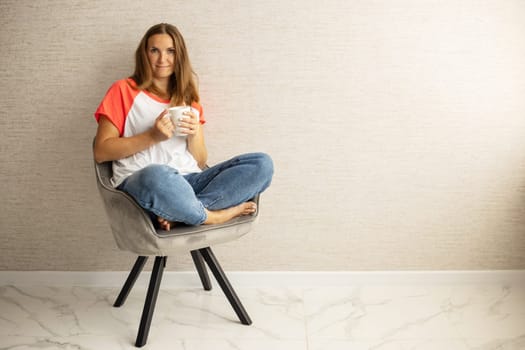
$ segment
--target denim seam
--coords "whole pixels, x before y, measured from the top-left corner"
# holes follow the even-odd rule
[[[204,208],[208,209],[214,205],[216,203],[223,199],[223,196],[219,196],[212,201],[213,202],[208,203],[205,205],[204,205],[201,200],[201,204],[202,203]]]
[[[152,212],[156,215],[160,217],[169,221],[180,222],[184,222],[184,220],[183,219],[174,217],[163,211],[155,208],[151,208],[147,209]],[[207,217],[204,206],[199,201],[202,210],[202,214],[201,214],[197,224],[195,225],[200,225],[206,221]]]

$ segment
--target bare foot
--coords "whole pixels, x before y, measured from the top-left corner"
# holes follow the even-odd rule
[[[207,218],[204,224],[220,224],[239,216],[250,215],[254,214],[257,210],[257,206],[255,202],[246,202],[233,207],[228,208],[220,210],[212,211],[205,209],[207,214]],[[160,229],[167,231],[171,230],[175,226],[175,222],[172,222],[160,217],[157,217],[158,224]]]
[[[207,218],[204,224],[220,224],[239,216],[251,215],[255,213],[257,209],[257,206],[255,202],[246,202],[239,205],[221,210],[211,211],[205,209],[207,214]]]
[[[158,225],[159,223],[159,228],[163,229],[164,230],[168,231],[173,227],[175,223],[173,222],[171,222],[163,218],[159,217],[157,217]]]

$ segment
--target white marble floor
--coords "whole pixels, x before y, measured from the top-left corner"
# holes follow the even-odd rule
[[[257,350],[365,350],[525,350],[525,285],[466,284],[462,285],[382,285],[375,284],[335,288],[237,288],[237,292],[254,322],[251,326],[242,326],[217,285],[210,293],[198,288],[178,289],[161,289],[146,349],[201,350],[224,350],[228,349]],[[118,288],[22,286],[0,286],[0,349],[18,350],[29,349],[94,349],[98,350],[133,349],[145,293],[145,288],[135,287],[123,308],[112,308],[112,303],[118,292]]]

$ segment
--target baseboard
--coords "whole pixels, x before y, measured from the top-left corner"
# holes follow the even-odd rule
[[[279,271],[227,272],[228,277],[232,284],[239,288],[288,287],[337,287],[361,285],[386,285],[399,284],[403,285],[424,284],[436,285],[457,284],[525,284],[525,270],[496,270],[492,271],[348,271],[326,272],[298,271]],[[52,271],[0,271],[0,286],[11,285],[74,286],[109,287],[120,287],[127,276],[128,271],[110,272],[93,271],[89,272]],[[196,272],[176,272],[168,271],[164,274],[162,284],[164,288],[189,288],[200,287],[200,281]],[[150,275],[150,271],[143,271],[136,284],[146,286]]]

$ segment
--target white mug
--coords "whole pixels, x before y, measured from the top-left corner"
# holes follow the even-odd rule
[[[185,119],[189,119],[191,117],[182,113],[193,111],[192,112],[197,116],[197,120],[199,120],[199,111],[193,107],[187,106],[176,106],[168,109],[169,115],[170,113],[170,118],[175,128],[174,136],[186,136],[188,135],[180,132],[187,129],[178,127],[179,122]]]

